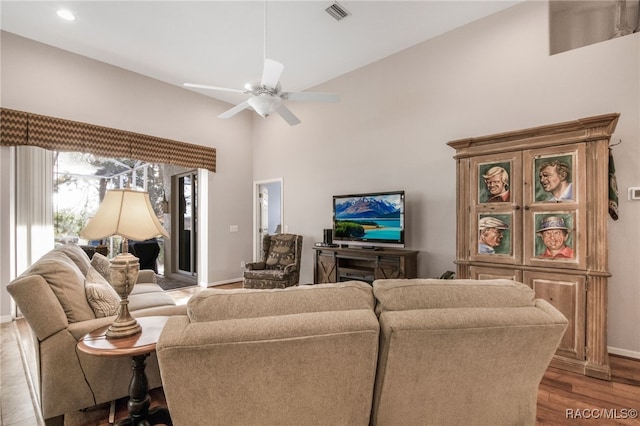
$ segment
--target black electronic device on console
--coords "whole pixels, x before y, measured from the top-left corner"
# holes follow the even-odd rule
[[[316,242],[313,244],[317,247],[338,247],[338,245],[336,244],[330,244],[323,242]]]

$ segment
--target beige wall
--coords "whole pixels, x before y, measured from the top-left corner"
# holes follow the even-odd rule
[[[251,258],[251,182],[283,177],[284,221],[290,231],[304,235],[302,282],[312,282],[313,242],[322,240],[322,229],[331,226],[331,195],[343,193],[403,189],[407,196],[407,247],[419,251],[419,276],[431,278],[455,267],[455,164],[446,141],[541,125],[612,112],[622,113],[614,139],[624,142],[615,148],[619,185],[621,189],[620,220],[610,223],[609,346],[616,352],[640,358],[640,336],[636,325],[640,323],[640,202],[626,201],[626,187],[640,186],[640,59],[640,35],[636,34],[549,57],[548,14],[546,2],[530,1],[469,25],[328,82],[314,90],[334,91],[342,95],[340,104],[291,104],[303,124],[290,128],[277,116],[265,120],[247,113],[228,121],[214,119],[227,106],[193,93],[70,54],[5,35],[2,41],[2,106],[127,129],[217,147],[220,169],[209,178],[209,238],[213,247],[209,263],[211,281],[239,275],[239,261]],[[229,224],[238,224],[241,232],[229,234]],[[6,177],[3,163],[2,180]]]
[[[208,173],[208,202],[205,209],[209,219],[208,231],[202,240],[208,250],[207,262],[202,268],[207,274],[198,278],[205,283],[221,282],[240,277],[240,260],[251,259],[252,178],[251,163],[251,116],[247,111],[231,120],[220,120],[215,117],[228,108],[228,104],[115,67],[10,34],[1,32],[1,105],[4,107],[116,128],[217,148],[217,173]],[[230,224],[239,225],[239,233],[229,233]],[[8,172],[4,165],[0,170],[4,182]],[[0,273],[3,283],[8,274],[4,268]],[[2,156],[6,156],[9,150],[3,147]],[[3,200],[3,213],[6,205]]]
[[[548,13],[546,3],[534,1],[522,4],[404,51],[315,88],[340,93],[342,101],[336,105],[296,104],[290,106],[301,118],[302,124],[291,129],[278,120],[255,120],[254,145],[254,179],[284,176],[284,215],[290,231],[305,235],[302,281],[312,280],[313,241],[322,241],[322,229],[331,226],[331,195],[343,193],[405,189],[407,202],[407,248],[419,250],[419,276],[436,277],[446,270],[455,270],[455,172],[454,151],[446,145],[446,141],[531,127],[612,112],[622,113],[613,140],[624,140],[614,150],[621,193],[619,221],[610,221],[610,263],[609,346],[621,353],[640,358],[640,334],[636,325],[640,323],[640,202],[626,201],[626,188],[640,185],[639,82],[640,33],[552,56],[548,54]]]

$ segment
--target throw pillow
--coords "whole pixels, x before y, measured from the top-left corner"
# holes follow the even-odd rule
[[[100,253],[96,252],[93,256],[91,260],[91,266],[108,282],[110,282],[110,262],[108,258]]]
[[[97,318],[109,316],[117,314],[120,304],[120,297],[113,288],[96,269],[92,267],[87,274],[85,284],[85,289],[87,300]]]

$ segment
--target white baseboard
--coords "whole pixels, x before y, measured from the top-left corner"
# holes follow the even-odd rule
[[[230,279],[221,281],[217,281],[212,283],[208,283],[207,282],[206,287],[213,287],[228,284],[240,282],[244,281],[243,280],[242,276],[238,278]]]
[[[611,354],[637,359],[640,359],[640,352],[617,348],[612,347],[608,347],[608,352]]]
[[[3,315],[1,316],[0,317],[0,323],[7,323],[12,322],[13,318],[12,315]]]

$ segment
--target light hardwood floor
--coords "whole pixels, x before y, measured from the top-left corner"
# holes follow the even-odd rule
[[[637,413],[640,408],[640,360],[616,356],[611,356],[613,380],[607,381],[591,378],[552,368],[548,369],[539,387],[536,425],[551,425],[555,426],[570,425],[640,425]],[[1,362],[0,369],[1,397],[0,402],[1,426],[27,426],[44,425],[38,413],[33,398],[32,378],[25,370],[25,364],[33,361],[21,355],[20,344],[28,344],[28,339],[20,340],[26,325],[23,320],[0,325],[1,345]],[[179,304],[183,304],[194,294],[202,290],[198,287],[191,287],[170,292]],[[108,419],[105,416],[79,424],[101,426],[109,426]],[[230,284],[217,288],[238,288],[238,284]],[[160,393],[153,398],[162,400],[164,396]],[[604,419],[603,416],[618,417],[614,419]],[[633,412],[635,410],[636,418],[630,418]]]

